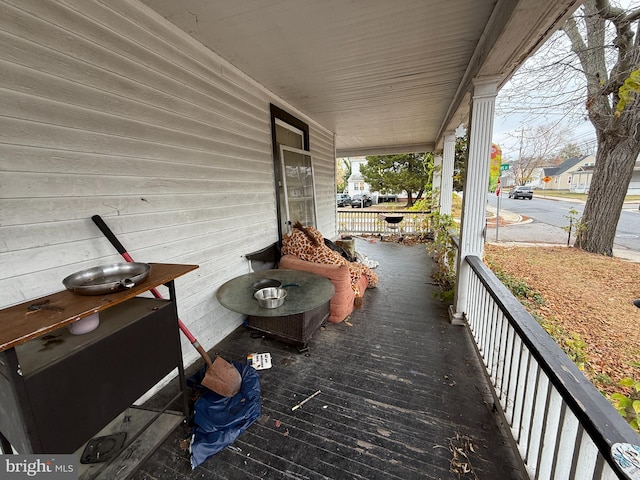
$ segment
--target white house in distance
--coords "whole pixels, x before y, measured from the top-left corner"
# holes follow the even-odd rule
[[[350,157],[346,159],[351,162],[351,174],[348,180],[347,193],[352,197],[358,194],[366,194],[371,195],[370,186],[364,180],[360,172],[360,166],[364,163],[366,163],[366,157],[363,156],[359,157]]]

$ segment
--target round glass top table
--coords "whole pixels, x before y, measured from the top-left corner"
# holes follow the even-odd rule
[[[284,269],[275,269],[253,272],[237,277],[225,283],[218,289],[216,296],[220,304],[232,311],[258,317],[283,317],[308,312],[328,303],[335,291],[334,287],[329,279],[310,272]],[[279,307],[272,309],[261,307],[253,296],[256,290],[252,287],[256,282],[264,279],[274,279],[280,281],[282,286],[287,290],[287,296],[283,304]]]

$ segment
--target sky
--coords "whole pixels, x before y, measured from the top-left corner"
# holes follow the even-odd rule
[[[494,116],[493,142],[498,144],[502,150],[502,155],[505,160],[517,160],[519,152],[519,142],[517,138],[521,128],[533,127],[537,125],[544,125],[558,122],[559,126],[566,126],[572,131],[567,138],[567,143],[574,143],[580,146],[583,153],[587,154],[594,153],[597,145],[594,127],[588,120],[583,121],[576,125],[563,121],[561,117],[554,118],[540,119],[536,122],[526,119],[521,115],[513,114],[508,115],[498,115]]]

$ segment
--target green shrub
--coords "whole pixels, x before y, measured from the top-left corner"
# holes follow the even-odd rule
[[[537,305],[545,305],[545,301],[542,295],[538,292],[531,289],[525,282],[518,278],[501,271],[490,265],[490,267],[498,278],[512,293],[516,297],[520,300],[531,301]]]
[[[628,388],[631,394],[627,395],[620,393],[613,393],[608,397],[614,406],[636,432],[640,433],[639,423],[640,421],[640,381],[628,377],[620,380],[619,385]]]
[[[457,251],[451,237],[458,229],[457,225],[452,216],[448,215],[444,215],[434,212],[430,216],[430,221],[433,241],[427,244],[427,250],[437,264],[437,267],[432,274],[432,278],[439,285],[441,292],[437,295],[441,300],[449,302],[453,300],[455,290]]]

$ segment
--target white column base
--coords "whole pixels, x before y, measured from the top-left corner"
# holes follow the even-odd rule
[[[464,313],[460,312],[455,312],[454,307],[454,305],[450,305],[449,308],[449,319],[451,324],[454,325],[466,326],[466,321],[464,315]]]

